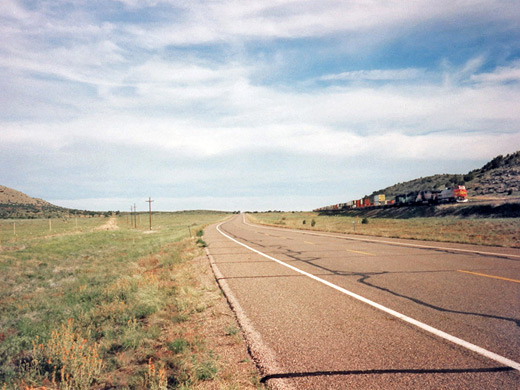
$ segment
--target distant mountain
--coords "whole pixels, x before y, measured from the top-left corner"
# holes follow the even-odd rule
[[[397,184],[374,192],[370,195],[385,194],[387,199],[393,199],[396,195],[424,189],[441,189],[456,185],[465,185],[468,192],[468,197],[483,196],[501,196],[505,197],[514,195],[519,197],[520,193],[520,151],[504,156],[500,155],[496,157],[479,169],[472,170],[466,174],[440,174],[421,178]]]
[[[11,218],[52,218],[76,215],[86,215],[91,216],[103,214],[103,213],[72,209],[65,208],[54,205],[42,199],[31,197],[21,192],[5,186],[0,185],[0,219]]]

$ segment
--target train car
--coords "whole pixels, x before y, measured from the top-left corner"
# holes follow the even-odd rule
[[[407,199],[406,194],[399,194],[397,195],[396,195],[394,200],[395,204],[399,206],[400,205],[405,205]]]
[[[437,199],[438,203],[457,202],[468,202],[467,195],[467,191],[465,187],[466,186],[458,185],[459,186],[449,187],[443,190],[438,194]]]
[[[380,194],[379,195],[375,195],[373,198],[373,205],[376,206],[381,206],[386,204],[385,194]]]
[[[405,206],[422,205],[455,202],[467,202],[467,191],[464,185],[458,185],[441,190],[433,190],[425,189],[417,191],[412,191],[406,194],[397,194],[393,200],[387,200],[384,194],[376,195],[372,197],[365,196],[364,198],[328,206],[317,209],[315,211],[324,212],[337,212],[344,210],[371,207],[398,206]]]
[[[433,203],[436,199],[436,193],[435,191],[427,190],[422,190],[420,191],[419,191],[416,198],[415,203],[420,204],[429,204]]]

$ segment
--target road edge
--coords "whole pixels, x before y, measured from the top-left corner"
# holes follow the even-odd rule
[[[260,334],[254,327],[231,290],[225,278],[219,269],[208,247],[206,247],[205,252],[215,277],[216,281],[224,295],[242,330],[249,354],[255,363],[262,377],[267,377],[284,371],[280,366],[276,358],[275,352],[264,343]],[[268,383],[263,382],[269,389],[276,390],[297,390],[283,379],[270,379]]]

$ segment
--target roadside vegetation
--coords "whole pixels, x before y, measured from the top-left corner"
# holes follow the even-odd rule
[[[129,216],[123,215],[106,218],[86,218],[46,220],[0,220],[0,389],[221,389],[256,388],[258,381],[251,362],[243,359],[245,373],[238,377],[235,371],[220,355],[206,329],[211,324],[223,339],[216,343],[234,345],[241,342],[230,329],[237,329],[233,317],[211,319],[219,315],[214,307],[223,301],[220,291],[213,280],[200,278],[208,269],[206,259],[202,257],[202,227],[225,218],[227,214],[203,212],[153,214],[153,231],[149,230],[147,216],[143,215],[143,222],[135,229]]]
[[[414,218],[405,219],[371,218],[354,217],[341,215],[327,216],[312,212],[274,213],[256,213],[247,215],[252,221],[275,226],[281,226],[290,228],[315,230],[333,232],[352,233],[364,235],[460,243],[514,247],[520,248],[520,218],[491,218],[463,219],[450,217]],[[314,224],[308,222],[314,220]]]

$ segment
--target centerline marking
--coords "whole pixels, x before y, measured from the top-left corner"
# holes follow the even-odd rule
[[[348,250],[348,249],[345,251],[359,254],[362,254],[372,256],[376,256],[375,254],[361,251],[353,250]]]
[[[514,369],[520,372],[520,363],[517,362],[483,348],[440,330],[375,302],[355,293],[345,289],[330,282],[266,254],[251,247],[237,240],[225,233],[220,228],[225,221],[216,226],[217,231],[225,237],[257,254],[276,262],[281,265],[334,289],[344,294],[369,305],[386,313],[446,340],[463,347],[469,350]]]
[[[491,278],[508,281],[518,283],[520,283],[520,280],[518,280],[502,277],[486,274],[474,272],[463,270],[457,270],[458,272],[476,275],[479,276]]]

